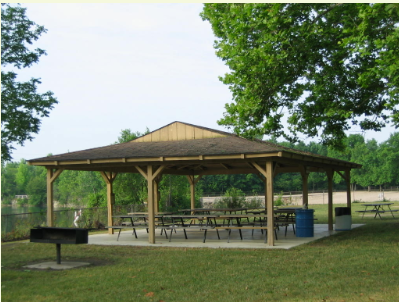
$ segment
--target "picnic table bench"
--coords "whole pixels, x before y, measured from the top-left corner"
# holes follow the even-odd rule
[[[243,239],[241,231],[242,230],[253,230],[258,229],[263,230],[267,230],[268,228],[267,226],[263,226],[247,225],[237,226],[239,225],[233,225],[229,226],[222,226],[214,227],[218,230],[220,229],[224,229],[229,231],[228,236],[228,244],[230,238],[231,230],[236,229],[238,229],[240,232],[240,237],[242,241]],[[276,239],[277,241],[277,227],[274,227],[274,228]],[[267,234],[265,231],[265,244],[267,241]]]
[[[161,229],[161,236],[164,231],[167,240],[171,241],[173,230],[176,234],[176,230],[181,229],[184,231],[185,238],[188,240],[186,230],[197,230],[204,231],[204,237],[203,242],[205,243],[208,230],[215,229],[216,224],[216,220],[217,215],[199,215],[195,216],[191,215],[155,215],[155,219],[156,218],[160,219],[155,227],[158,229]],[[124,220],[129,218],[130,222],[123,221],[120,225],[107,226],[106,228],[109,228],[119,230],[117,240],[118,242],[122,229],[133,229],[133,233],[136,239],[138,238],[137,236],[136,229],[143,229],[145,228],[148,233],[147,215],[140,213],[129,215],[117,215],[112,217]],[[143,218],[145,222],[135,222],[133,218]],[[198,224],[193,223],[196,219],[202,222]],[[170,230],[170,236],[168,237],[166,230]],[[184,219],[189,219],[190,221],[188,224]],[[216,229],[219,240],[220,238],[218,230]],[[204,225],[203,221],[205,218],[207,221]],[[211,222],[211,219],[214,219],[214,222]]]
[[[263,235],[263,230],[268,230],[267,223],[267,215],[260,212],[257,214],[226,214],[208,215],[204,214],[188,215],[179,215],[175,214],[169,215],[154,215],[156,225],[154,227],[161,230],[161,236],[164,231],[167,239],[172,240],[173,232],[177,233],[177,230],[183,230],[185,238],[187,239],[187,231],[204,231],[203,243],[207,242],[206,241],[208,230],[216,230],[218,238],[220,240],[219,230],[224,229],[229,231],[228,236],[228,243],[230,239],[231,231],[236,229],[239,230],[241,240],[243,239],[242,230],[252,230],[252,236],[255,230],[261,230]],[[129,215],[122,215],[112,216],[123,220],[118,225],[108,226],[107,228],[119,230],[117,240],[118,242],[122,229],[133,229],[133,233],[137,239],[136,228],[149,230],[147,213],[132,213]],[[276,217],[273,229],[277,240],[277,231],[280,226],[286,226],[285,234],[287,232],[287,226],[292,223],[295,232],[294,225],[295,221],[291,216],[296,212],[292,209],[285,209],[275,213],[281,215]],[[143,220],[143,222],[134,221],[138,218]],[[265,242],[267,242],[267,232],[265,232]],[[166,231],[170,231],[169,238]],[[281,214],[285,214],[284,218]],[[224,220],[222,224],[220,220]],[[227,219],[227,224],[224,223]]]
[[[391,209],[390,206],[394,203],[368,203],[362,205],[366,208],[363,210],[359,210],[355,212],[363,213],[362,218],[363,220],[365,212],[366,213],[375,213],[374,218],[378,217],[377,216],[377,215],[382,219],[381,213],[385,213],[390,212],[394,219],[396,217],[392,214],[397,211],[398,213],[399,209]],[[384,205],[386,207],[388,207],[388,209],[384,209]],[[373,209],[368,209],[370,207]]]

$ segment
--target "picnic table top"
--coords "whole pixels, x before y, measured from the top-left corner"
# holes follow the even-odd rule
[[[381,203],[366,203],[361,205],[368,207],[366,206],[378,206],[391,205],[395,203],[391,203],[383,202]]]

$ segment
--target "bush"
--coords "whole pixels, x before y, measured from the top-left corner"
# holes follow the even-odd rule
[[[248,208],[256,209],[264,207],[264,205],[262,199],[258,197],[254,197],[246,201],[244,206]]]
[[[16,200],[17,206],[22,207],[27,206],[28,204],[28,199],[17,198]]]
[[[283,192],[281,192],[278,196],[276,200],[274,201],[274,205],[276,206],[280,206],[284,205],[283,197],[281,196],[283,196]]]
[[[246,206],[246,202],[245,195],[240,189],[237,189],[233,187],[227,190],[225,196],[222,197],[214,202],[214,208],[241,208],[245,206]]]

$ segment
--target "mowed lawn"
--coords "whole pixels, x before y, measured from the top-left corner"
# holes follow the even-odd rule
[[[62,245],[62,261],[91,262],[92,266],[62,271],[44,270],[30,270],[22,267],[27,264],[55,260],[55,245],[25,242],[2,244],[2,292],[2,301],[197,301],[399,301],[399,213],[395,219],[385,214],[382,220],[370,217],[360,218],[358,213],[353,213],[353,223],[366,223],[364,226],[287,250],[252,249],[200,249],[117,246]],[[318,222],[326,223],[327,205],[313,206]],[[354,210],[360,209],[360,205],[353,204]],[[399,201],[394,206],[399,208]]]

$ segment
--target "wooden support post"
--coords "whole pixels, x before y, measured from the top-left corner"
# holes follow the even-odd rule
[[[302,166],[301,168],[302,184],[302,194],[303,192],[302,200],[303,200],[302,204],[307,208],[308,208],[308,180],[309,172],[307,172],[306,166]]]
[[[201,179],[202,175],[199,175],[196,179],[194,175],[186,175],[188,179],[190,184],[191,200],[191,209],[194,209],[195,207],[195,186],[197,182]]]
[[[345,172],[343,175],[340,171],[336,171],[345,181],[346,185],[347,199],[347,207],[351,209],[351,195],[350,176],[350,170],[345,170]]]
[[[108,221],[108,225],[111,226],[113,225],[113,218],[112,220],[113,212],[114,201],[113,190],[113,182],[115,179],[117,175],[117,173],[111,172],[106,172],[100,171],[101,174],[106,183],[107,187],[107,208],[108,212],[107,215]],[[114,229],[109,227],[108,232],[110,234],[114,234]]]
[[[333,179],[334,171],[331,169],[327,169],[326,171],[328,182],[328,230],[331,231],[333,230]]]
[[[345,177],[347,193],[347,208],[348,206],[351,210],[351,196],[350,179],[350,170],[345,170]]]
[[[274,246],[274,207],[273,184],[273,162],[268,161],[266,164],[266,172],[265,195],[265,200],[267,211],[267,225],[268,229],[267,236],[268,245],[270,246]]]
[[[54,227],[54,204],[53,185],[54,181],[58,178],[58,176],[62,173],[63,169],[56,169],[54,172],[52,168],[47,168],[47,226],[50,227]]]
[[[154,191],[154,184],[156,177],[160,176],[162,172],[166,166],[161,165],[154,173],[153,165],[148,165],[146,171],[139,167],[140,166],[135,166],[135,167],[143,177],[147,178],[148,190],[148,197],[147,201],[148,213],[149,243],[155,244],[155,220]]]
[[[267,215],[267,225],[268,229],[267,238],[269,247],[274,245],[274,205],[273,182],[273,174],[274,176],[273,162],[269,161],[270,162],[266,162],[266,166],[264,170],[261,166],[254,162],[252,163],[255,168],[265,177],[265,207]]]
[[[151,165],[147,166],[147,172],[148,192],[147,205],[148,209],[149,227],[149,243],[155,243],[155,223],[154,196],[154,186],[153,167],[154,166]]]
[[[155,213],[158,213],[159,211],[160,194],[159,191],[159,183],[162,177],[162,175],[160,175],[154,179],[154,201],[155,205],[154,210],[155,208]]]

